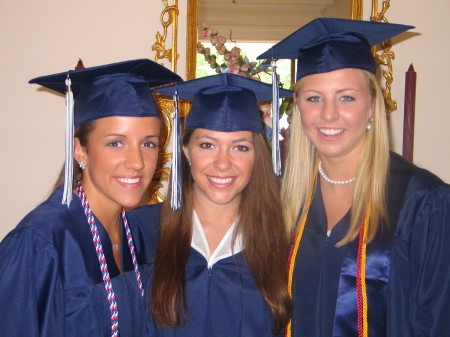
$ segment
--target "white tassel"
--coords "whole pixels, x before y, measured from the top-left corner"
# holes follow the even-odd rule
[[[173,132],[172,141],[173,150],[172,151],[172,165],[171,169],[172,173],[171,192],[171,209],[176,210],[180,208],[182,199],[181,194],[181,155],[180,142],[181,144],[180,135],[180,116],[178,102],[178,92],[176,91],[173,97],[174,103],[174,110],[172,114],[172,121],[173,119],[172,128]]]
[[[274,172],[277,176],[281,176],[281,157],[280,153],[279,132],[279,84],[280,82],[278,74],[276,72],[276,61],[272,59],[271,63],[272,73],[272,159]]]
[[[63,193],[62,204],[66,204],[69,208],[72,198],[73,180],[73,171],[74,149],[73,140],[74,142],[74,104],[73,93],[71,87],[71,81],[69,75],[65,81],[66,87],[66,123],[65,146],[65,162],[64,185],[64,191]]]

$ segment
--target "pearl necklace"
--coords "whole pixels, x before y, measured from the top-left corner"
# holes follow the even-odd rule
[[[350,179],[341,181],[337,180],[333,180],[327,176],[323,170],[321,161],[319,161],[318,168],[318,170],[323,179],[329,183],[337,185],[342,185],[351,183],[355,181],[356,177],[354,177]]]

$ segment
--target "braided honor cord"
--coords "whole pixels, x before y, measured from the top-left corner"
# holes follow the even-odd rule
[[[137,260],[135,249],[132,236],[131,231],[128,224],[127,218],[125,212],[126,211],[122,209],[122,213],[121,214],[126,234],[127,241],[130,251],[134,268],[136,278],[141,295],[142,296],[144,296],[144,291],[141,278],[140,275],[139,266]]]
[[[358,337],[368,337],[368,304],[365,275],[366,277],[366,253],[368,224],[370,217],[370,204],[369,204],[366,211],[359,234],[359,239],[357,261],[357,274],[356,283],[357,301],[358,323]],[[306,206],[305,212],[295,237],[290,253],[288,261],[288,291],[292,298],[293,277],[296,259],[303,232],[307,219],[309,210],[312,200],[312,198],[315,182],[317,175],[317,164],[314,171],[310,194]],[[288,324],[285,336],[288,337],[292,337],[292,319]]]
[[[106,260],[94,216],[82,186],[81,181],[78,181],[76,185],[78,195],[81,201],[84,212],[91,230],[92,237],[98,259],[103,281],[109,304],[111,315],[111,337],[119,337],[119,321],[118,308],[115,295],[111,281]],[[127,238],[127,242],[130,249],[136,277],[139,289],[143,297],[144,293],[138,265],[132,236],[124,210],[122,210],[122,217]]]

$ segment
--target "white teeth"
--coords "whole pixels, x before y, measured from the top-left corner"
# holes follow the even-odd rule
[[[211,176],[207,177],[212,181],[219,184],[225,184],[230,182],[234,179],[232,178],[225,178],[209,177]]]
[[[325,129],[321,128],[320,131],[320,132],[330,136],[333,136],[338,134],[344,131],[344,129]]]
[[[120,182],[128,184],[138,183],[140,179],[141,178],[117,178]]]

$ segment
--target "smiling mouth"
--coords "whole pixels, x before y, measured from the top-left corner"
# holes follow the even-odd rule
[[[220,178],[216,177],[208,176],[208,180],[209,179],[213,182],[219,184],[225,184],[229,183],[235,179],[231,177],[227,178]]]
[[[138,177],[136,178],[117,178],[117,180],[123,183],[128,184],[134,184],[139,182],[140,180],[140,178]]]
[[[323,134],[327,135],[328,136],[334,136],[343,132],[345,130],[341,128],[337,129],[328,129],[320,128],[319,131]]]

